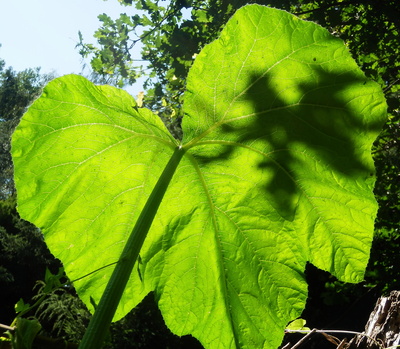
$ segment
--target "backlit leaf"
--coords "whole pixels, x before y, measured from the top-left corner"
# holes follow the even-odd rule
[[[193,334],[208,348],[276,348],[281,342],[286,324],[300,315],[307,297],[307,286],[303,274],[307,261],[331,273],[343,281],[358,282],[362,280],[369,253],[377,207],[372,191],[374,180],[371,146],[385,117],[385,103],[378,85],[367,80],[357,67],[343,43],[314,23],[302,21],[288,13],[257,5],[250,5],[240,9],[228,23],[218,40],[204,48],[196,58],[188,78],[185,98],[182,143],[175,141],[157,117],[145,108],[139,108],[127,93],[108,86],[96,87],[80,76],[66,76],[51,82],[25,115],[13,137],[13,153],[20,215],[41,228],[54,255],[62,260],[81,297],[90,308],[90,298],[98,303],[113,267],[108,267],[82,278],[85,274],[117,261],[126,240],[146,200],[176,147],[181,147],[186,151],[166,193],[140,254],[140,263],[135,267],[115,318],[120,319],[153,289],[167,325],[178,335]]]

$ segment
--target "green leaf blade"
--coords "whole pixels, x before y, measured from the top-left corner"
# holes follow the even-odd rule
[[[306,263],[310,262],[347,282],[361,281],[368,258],[377,206],[373,196],[374,174],[371,147],[385,118],[385,101],[377,85],[367,80],[355,64],[343,43],[315,24],[302,21],[285,12],[251,4],[239,10],[223,31],[220,39],[208,46],[198,55],[188,78],[183,124],[184,138],[181,146],[171,137],[158,119],[148,111],[136,107],[127,95],[109,87],[96,87],[77,77],[60,78],[30,110],[15,133],[13,143],[20,213],[42,228],[53,253],[64,261],[68,275],[73,279],[116,261],[131,230],[163,169],[177,146],[185,152],[167,191],[140,253],[140,257],[125,291],[115,319],[122,317],[150,291],[154,290],[167,325],[178,335],[193,334],[208,348],[276,348],[281,342],[286,324],[300,315],[308,295],[303,273]],[[78,293],[88,305],[91,297],[97,304],[112,269],[106,268],[76,282]]]

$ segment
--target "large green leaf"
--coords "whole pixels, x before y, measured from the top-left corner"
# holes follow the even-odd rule
[[[117,261],[124,244],[157,180],[176,148],[186,151],[167,190],[143,247],[115,317],[119,320],[150,291],[154,290],[167,325],[178,335],[191,333],[208,348],[276,348],[282,339],[284,326],[301,313],[308,295],[303,273],[307,261],[347,282],[361,282],[368,258],[377,206],[373,196],[374,172],[370,151],[385,116],[385,103],[378,85],[365,79],[342,42],[314,23],[302,21],[288,13],[256,5],[250,5],[239,10],[226,26],[218,40],[208,46],[197,56],[188,78],[183,125],[184,138],[181,144],[172,137],[155,115],[143,108],[137,108],[134,101],[127,93],[108,86],[95,86],[83,78],[71,75],[54,80],[24,116],[13,137],[13,154],[20,215],[41,228],[52,252],[62,260],[81,297],[90,307],[90,297],[98,303],[112,270],[111,266],[81,278],[85,274]]]

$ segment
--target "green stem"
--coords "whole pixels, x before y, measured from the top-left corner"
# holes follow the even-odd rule
[[[78,349],[98,349],[102,347],[108,330],[133,268],[145,239],[161,202],[172,177],[181,159],[185,152],[180,146],[175,150],[148,199],[131,233],[118,262],[114,270],[103,294],[88,327],[80,345]]]

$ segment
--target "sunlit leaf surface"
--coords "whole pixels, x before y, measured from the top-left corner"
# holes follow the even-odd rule
[[[115,318],[121,318],[154,289],[167,325],[179,335],[191,333],[208,348],[275,348],[280,344],[286,324],[300,315],[307,297],[307,287],[303,273],[307,261],[347,282],[361,282],[368,258],[377,207],[373,196],[374,172],[370,151],[385,116],[385,102],[377,84],[367,80],[355,64],[344,44],[318,25],[303,21],[285,12],[251,4],[239,10],[229,22],[218,40],[207,46],[196,58],[188,78],[184,109],[182,145],[186,152],[171,182],[142,250]],[[90,308],[90,297],[98,301],[113,268],[108,267],[82,278],[85,274],[117,261],[126,240],[157,179],[179,142],[173,139],[156,115],[145,109],[136,107],[133,98],[123,91],[107,86],[96,87],[83,78],[71,75],[54,80],[24,116],[13,137],[13,152],[20,215],[41,228],[52,252],[63,262],[81,297]]]

